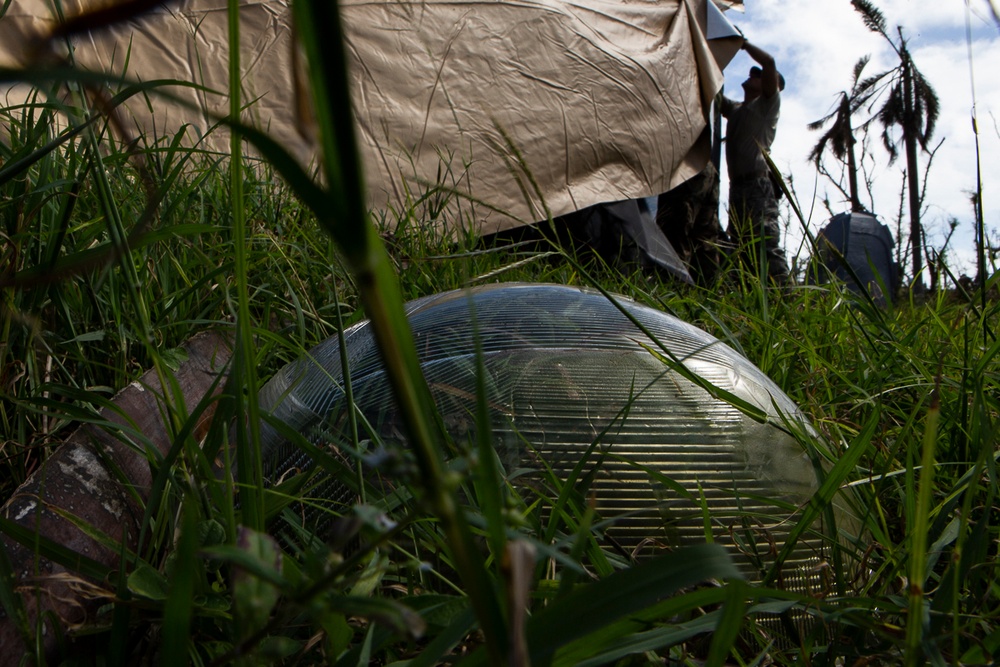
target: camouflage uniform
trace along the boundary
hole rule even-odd
[[[744,178],[730,181],[729,202],[729,211],[730,221],[728,235],[739,245],[738,251],[743,259],[750,266],[758,266],[760,252],[759,245],[763,241],[765,259],[767,263],[768,275],[781,282],[788,280],[788,268],[784,251],[780,244],[780,229],[778,219],[778,201],[774,191],[774,185],[769,175]]]
[[[709,286],[713,283],[723,260],[721,248],[727,244],[725,234],[720,224],[718,212],[719,200],[719,185],[718,172],[714,164],[709,162],[703,171],[671,190],[659,195],[657,202],[657,224],[664,233],[688,268],[695,281],[700,285]]]
[[[726,159],[730,182],[729,205],[730,224],[728,232],[731,240],[737,244],[740,258],[755,267],[762,242],[767,263],[768,274],[781,283],[788,280],[788,269],[784,253],[780,245],[780,232],[777,201],[768,166],[762,152],[769,149],[774,139],[780,107],[780,94],[776,93],[770,98],[760,97],[743,103],[721,97],[721,113],[727,120]]]

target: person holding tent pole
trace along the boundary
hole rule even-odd
[[[780,93],[786,85],[771,55],[747,40],[742,48],[759,66],[751,67],[748,77],[743,83],[744,99],[741,103],[721,96],[721,114],[727,119],[726,138],[726,159],[729,178],[729,238],[737,244],[740,257],[751,261],[750,265],[755,266],[762,249],[768,275],[779,284],[789,280],[787,261],[780,243],[780,231],[778,221],[777,191],[764,155],[769,149],[775,137],[780,108]]]

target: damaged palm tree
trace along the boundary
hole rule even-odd
[[[856,148],[857,142],[852,121],[853,116],[870,101],[873,90],[861,94],[858,89],[860,76],[870,60],[869,55],[858,60],[854,67],[851,91],[842,91],[836,109],[824,117],[809,124],[809,130],[819,130],[830,121],[830,125],[813,148],[809,156],[821,173],[829,175],[822,161],[823,155],[828,149],[837,160],[846,164],[848,183],[848,195],[850,199],[852,212],[861,212],[866,210],[860,200],[858,173],[860,169]]]
[[[857,86],[857,95],[873,98],[885,95],[885,101],[876,116],[883,129],[881,137],[892,161],[898,156],[898,144],[902,142],[905,153],[911,242],[913,287],[922,288],[923,246],[922,242],[920,169],[918,162],[918,147],[925,152],[932,152],[929,148],[939,113],[939,101],[933,88],[914,63],[901,29],[897,27],[898,41],[889,36],[884,15],[868,0],[852,0],[852,4],[870,30],[882,36],[889,44],[900,61],[896,67],[867,78]],[[897,140],[891,132],[895,126],[901,131],[901,139]]]

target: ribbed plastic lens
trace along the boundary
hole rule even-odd
[[[407,311],[424,371],[448,431],[459,444],[475,434],[476,348],[480,348],[497,452],[505,470],[525,492],[545,481],[540,471],[547,465],[563,480],[587,456],[582,478],[595,471],[590,487],[581,491],[594,498],[601,518],[611,520],[605,535],[627,552],[642,556],[659,548],[706,540],[706,518],[714,540],[729,544],[751,578],[758,578],[795,524],[795,509],[805,503],[817,488],[812,466],[791,431],[812,432],[794,403],[756,367],[720,341],[674,317],[619,297],[616,304],[599,294],[556,285],[506,284],[441,294],[411,303]],[[338,340],[333,338],[278,373],[262,390],[262,405],[301,433],[328,443],[345,438],[345,407]],[[364,322],[345,333],[355,402],[379,439],[390,445],[403,438],[370,329]],[[810,532],[784,567],[784,584],[813,592],[820,584],[816,568],[823,550],[819,536]],[[265,432],[264,459],[272,476],[308,463],[270,428]],[[725,401],[677,370],[674,362],[737,400]],[[768,418],[758,422],[731,403],[742,400]]]

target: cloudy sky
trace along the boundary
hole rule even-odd
[[[1000,28],[992,17],[988,0],[873,0],[885,16],[893,37],[901,26],[916,65],[934,87],[942,104],[933,144],[943,141],[932,162],[927,189],[925,225],[930,243],[937,248],[943,243],[951,218],[960,223],[951,243],[953,265],[972,276],[975,272],[973,212],[969,197],[976,185],[976,153],[972,119],[974,107],[978,121],[987,237],[1000,236],[1000,72]],[[872,55],[864,75],[880,73],[898,62],[885,40],[867,29],[848,0],[803,1],[799,0],[745,0],[745,12],[728,11],[726,15],[751,41],[771,52],[787,80],[777,138],[771,154],[784,173],[790,175],[811,230],[816,232],[830,216],[822,201],[828,197],[835,213],[849,209],[849,204],[828,179],[818,178],[808,156],[822,133],[809,131],[806,125],[830,113],[840,91],[850,89],[854,64],[864,55]],[[871,198],[861,198],[894,232],[899,209],[903,157],[890,167],[878,131],[872,134],[870,150],[876,161],[869,166],[874,180]],[[740,100],[740,85],[752,61],[742,51],[726,70],[726,92]],[[802,234],[796,221],[788,232],[788,251],[795,255]],[[971,29],[971,72],[966,21]],[[921,155],[921,165],[927,165],[927,155]]]

